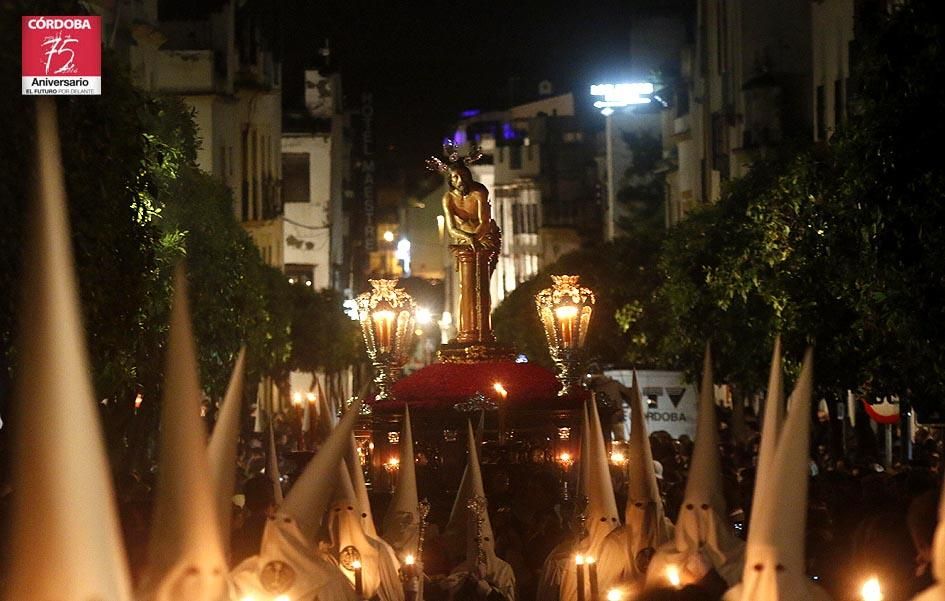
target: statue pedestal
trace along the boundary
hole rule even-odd
[[[439,361],[454,362],[476,362],[515,358],[512,349],[498,345],[491,328],[491,305],[490,282],[493,263],[497,254],[497,250],[486,248],[473,249],[470,245],[453,244],[449,248],[456,261],[456,268],[459,273],[460,296],[457,329],[457,336],[447,344],[441,345],[438,355]]]
[[[458,333],[455,339],[449,342],[460,344],[483,343],[495,343],[495,338],[491,329],[491,302],[490,285],[491,273],[490,264],[495,259],[496,251],[489,249],[474,249],[468,245],[450,245],[450,251],[455,256],[459,280],[460,295],[458,321]]]

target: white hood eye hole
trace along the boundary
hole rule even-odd
[[[347,506],[347,510],[352,511],[354,510],[353,506],[349,506],[351,505]]]
[[[692,504],[690,503],[686,505],[686,509],[689,510],[694,510],[695,506]]]
[[[786,570],[786,567],[782,564],[778,563],[775,568],[777,572],[782,572]]]
[[[759,572],[762,571],[764,567],[763,564],[759,563],[758,563],[753,566],[753,568],[754,570]]]
[[[710,506],[707,504],[702,504],[701,507],[702,510],[708,510]]]

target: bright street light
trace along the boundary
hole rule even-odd
[[[590,95],[602,98],[594,103],[595,107],[601,110],[601,114],[605,116],[606,120],[607,191],[607,214],[605,237],[607,241],[613,240],[616,234],[616,205],[615,201],[616,195],[614,170],[613,131],[612,117],[616,108],[624,108],[628,106],[647,104],[653,100],[650,96],[654,93],[654,84],[647,82],[634,82],[615,84],[596,84],[591,86]]]

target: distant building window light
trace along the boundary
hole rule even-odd
[[[511,140],[516,137],[516,133],[511,123],[505,122],[502,126],[502,135],[503,139],[507,140]]]
[[[467,139],[466,133],[464,129],[459,129],[454,133],[453,140],[454,144],[458,146],[462,146],[466,143]]]
[[[481,111],[478,109],[469,109],[461,112],[461,118],[470,118],[479,115]]]

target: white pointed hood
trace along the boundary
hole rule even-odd
[[[19,351],[13,407],[16,414],[12,465],[14,490],[5,599],[35,599],[123,601],[131,600],[131,589],[110,475],[90,377],[79,307],[64,189],[54,99],[40,98],[35,100],[37,127],[35,198],[27,228],[18,338]]]
[[[756,486],[762,474],[771,474],[770,464],[774,459],[783,422],[785,409],[783,391],[781,341],[779,335],[775,340],[764,408],[762,431],[757,462],[755,491],[752,502],[752,521],[754,521],[754,511],[761,506],[762,497],[768,493],[768,488]]]
[[[665,584],[665,573],[668,566],[672,565],[679,569],[684,583],[696,580],[707,565],[715,569],[730,586],[740,580],[744,559],[744,542],[736,537],[729,523],[722,485],[721,463],[713,381],[711,351],[707,343],[704,359],[702,382],[700,386],[696,436],[683,500],[675,526],[674,541],[659,549],[648,570],[647,582]]]
[[[576,488],[577,492],[577,500],[581,502],[588,497],[588,487],[591,461],[590,458],[590,433],[588,412],[586,403],[582,403],[581,414],[580,448],[578,476],[578,480]]]
[[[210,467],[214,480],[217,503],[217,515],[219,519],[221,536],[225,552],[229,549],[232,508],[232,498],[234,494],[236,471],[236,460],[239,435],[245,360],[245,348],[240,349],[224,398],[220,406],[218,417],[208,445],[208,452]]]
[[[244,561],[230,574],[239,597],[250,595],[259,598],[268,598],[283,594],[288,595],[290,599],[310,599],[316,596],[321,601],[355,601],[354,590],[331,559],[318,551],[318,535],[322,520],[331,500],[335,482],[325,475],[337,472],[349,443],[349,438],[359,414],[361,402],[357,400],[343,416],[338,425],[300,475],[275,514],[267,523],[263,536],[260,553]]]
[[[633,561],[632,566],[633,572],[639,577],[644,577],[649,558],[656,549],[671,540],[672,528],[666,517],[654,468],[653,457],[646,425],[644,403],[635,369],[633,375],[633,389],[631,399],[631,429],[629,445],[629,479],[627,493],[627,502],[624,515],[627,533],[628,555]]]
[[[481,529],[477,525],[477,519],[472,510],[468,508],[469,501],[477,497],[486,500],[478,453],[478,440],[474,434],[471,422],[467,422],[467,464],[468,484],[466,496],[461,501],[461,506],[466,510],[466,559],[452,570],[451,580],[454,591],[463,585],[462,577],[467,574],[475,573],[478,568],[483,578],[507,598],[514,601],[515,595],[515,579],[511,567],[507,563],[495,555],[495,539],[488,511],[488,501],[483,511]],[[481,547],[484,557],[485,565],[479,565],[479,551]],[[481,539],[477,540],[477,530],[481,530]]]
[[[349,450],[346,456],[345,462],[354,490],[360,513],[361,522],[365,532],[368,536],[375,539],[379,538],[375,524],[363,472],[357,450],[357,444],[353,433],[350,437],[350,443]]]
[[[376,595],[382,601],[403,601],[404,594],[399,575],[400,564],[391,548],[385,543],[369,536],[363,528],[361,512],[356,492],[350,478],[345,462],[340,463],[334,497],[327,514],[327,521],[332,547],[332,554],[338,562],[341,573],[350,581],[351,585],[355,586],[355,573],[351,563],[352,559],[359,559],[362,567],[362,582],[364,598],[370,599]]]
[[[386,513],[383,526],[384,538],[395,550],[402,559],[408,554],[416,555],[419,541],[419,517],[418,506],[419,502],[416,477],[412,430],[409,407],[405,405],[404,420],[400,437],[400,456],[399,477],[396,488]]]
[[[466,540],[466,529],[468,518],[468,510],[466,506],[466,500],[469,496],[470,478],[470,469],[468,463],[463,473],[444,533],[448,553],[450,560],[456,563],[461,562],[465,552]],[[482,444],[484,432],[484,412],[480,412],[475,437],[477,444]]]
[[[582,443],[582,463],[581,476],[586,482],[584,490],[587,500],[585,511],[585,528],[587,535],[574,546],[572,557],[561,576],[560,599],[577,599],[576,571],[573,559],[573,553],[588,556],[599,562],[608,536],[620,526],[617,507],[609,467],[609,462],[595,400],[589,402],[590,411],[585,410],[586,418],[583,439],[587,441],[586,445]],[[612,566],[608,565],[606,570],[610,572]]]
[[[182,264],[175,271],[170,327],[167,346],[159,441],[159,459],[155,505],[148,560],[138,597],[162,601],[174,599],[211,600],[225,597],[225,563],[217,509],[218,503],[208,459],[205,427],[200,415],[202,393],[198,378],[197,360],[191,324],[186,275]]]
[[[266,474],[272,485],[274,502],[277,507],[281,506],[284,500],[281,481],[281,475],[278,464],[278,456],[276,448],[275,439],[272,423],[270,422],[268,426],[268,444],[267,457]]]
[[[264,382],[262,380],[257,386],[256,401],[254,415],[254,433],[260,433],[264,432],[265,425],[268,420],[271,424],[271,419],[267,420],[263,406],[263,401],[264,397],[262,387]]]
[[[627,592],[635,591],[644,584],[650,562],[657,549],[673,539],[673,525],[666,517],[653,465],[652,452],[646,427],[644,403],[635,370],[630,398],[629,474],[627,489],[627,499],[624,515],[625,524],[608,535],[601,549],[598,569],[602,591],[617,586],[630,587]]]
[[[603,540],[610,532],[620,526],[619,513],[617,508],[612,479],[610,473],[609,460],[596,403],[593,399],[590,404],[589,419],[589,458],[586,518],[588,536],[582,545],[584,553],[599,558],[599,550]]]
[[[336,416],[329,405],[325,395],[318,394],[318,414],[316,422],[316,434],[320,441],[328,438],[338,421]]]
[[[746,562],[741,583],[726,595],[726,599],[737,601],[768,599],[775,601],[803,601],[828,598],[824,592],[810,581],[805,570],[805,540],[809,470],[809,450],[813,372],[813,351],[807,349],[800,376],[791,397],[791,407],[781,433],[777,432],[775,419],[766,419],[763,435],[775,440],[775,453],[762,464],[757,475],[755,487],[758,502],[754,508],[749,533]],[[780,365],[772,364],[772,371],[780,370]],[[779,359],[779,349],[776,345],[775,358]]]

